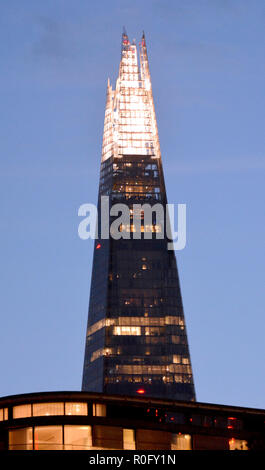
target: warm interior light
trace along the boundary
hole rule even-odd
[[[137,392],[139,394],[145,394],[145,390],[143,389],[138,389]]]

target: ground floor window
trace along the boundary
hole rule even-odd
[[[24,428],[12,430],[9,431],[9,450],[33,450],[33,431],[31,427],[27,427],[29,428]]]
[[[171,445],[171,450],[190,450],[192,449],[191,440],[191,436],[187,434],[172,434]]]
[[[51,425],[47,426],[39,426],[9,429],[9,450],[99,450],[108,449],[119,450],[123,449],[132,450],[136,449],[143,450],[161,449],[170,450],[189,450],[193,449],[198,450],[248,450],[248,445],[246,440],[232,438],[228,440],[227,437],[202,435],[198,434],[192,436],[188,434],[174,433],[159,430],[147,429],[130,429],[114,426],[94,425],[93,427],[89,425]]]
[[[64,425],[64,450],[88,450],[92,448],[92,431],[91,426]]]
[[[235,439],[233,438],[229,440],[229,449],[232,450],[248,450],[248,448],[247,441],[245,440]]]

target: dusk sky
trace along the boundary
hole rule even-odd
[[[78,238],[78,207],[84,203],[97,201],[107,78],[115,85],[119,67],[122,26],[125,26],[130,39],[138,41],[145,30],[165,178],[169,203],[187,203],[187,245],[184,251],[176,252],[196,390],[198,401],[243,406],[265,408],[264,334],[265,328],[264,299],[264,177],[265,163],[264,114],[265,106],[264,85],[265,3],[261,0],[136,0],[131,1],[41,0],[11,0],[0,3],[1,114],[0,137],[1,158],[0,169],[1,177],[0,264],[1,286],[0,396],[30,392],[61,390],[81,390],[81,383],[92,263],[93,241]]]

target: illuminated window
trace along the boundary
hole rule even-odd
[[[64,425],[64,450],[89,450],[92,446],[92,430],[91,426]]]
[[[176,316],[166,316],[165,319],[165,323],[169,325],[177,325],[184,326],[184,319],[182,317]]]
[[[114,324],[115,320],[116,319],[103,319],[99,321],[90,326],[90,327],[87,332],[87,336],[89,336],[93,334],[97,331],[107,326]],[[115,276],[118,278],[119,276],[120,275]]]
[[[0,421],[8,420],[8,408],[1,408],[0,411]]]
[[[13,406],[13,418],[15,419],[19,418],[30,417],[32,416],[31,405],[32,404],[27,404],[23,405]]]
[[[229,450],[248,450],[248,445],[246,440],[235,439],[233,438],[229,440]]]
[[[191,450],[191,436],[187,434],[172,434],[171,446],[171,450]]]
[[[34,428],[34,450],[63,450],[63,433],[62,426],[38,426]]]
[[[165,367],[166,366],[156,365],[116,365],[116,372],[123,374],[156,374],[160,376],[163,371],[164,371]],[[141,377],[139,381],[142,381]]]
[[[65,414],[68,415],[87,415],[88,411],[87,404],[85,403],[66,402],[65,405]]]
[[[33,428],[29,427],[27,428],[17,429],[9,431],[9,450],[33,450],[33,434],[32,429]]]
[[[135,431],[131,429],[123,429],[123,449],[130,450],[134,450],[136,449],[135,440]]]
[[[181,363],[181,359],[180,355],[173,355],[173,363]]]
[[[141,328],[139,327],[122,327],[116,326],[118,327],[114,327],[113,334],[116,335],[129,335],[140,336],[141,334]]]
[[[64,413],[64,404],[62,403],[39,403],[37,404],[33,404],[33,416],[40,416],[59,415],[63,415]]]
[[[182,359],[182,363],[186,365],[189,365],[190,363],[189,358],[187,358],[183,357]]]
[[[100,357],[103,356],[104,352],[104,349],[102,348],[100,349],[99,349],[95,351],[92,353],[90,361],[92,362],[96,360]]]
[[[102,417],[106,417],[106,406],[105,404],[93,403],[93,416]]]

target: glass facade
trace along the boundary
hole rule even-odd
[[[28,394],[0,399],[0,410],[7,417],[0,422],[0,450],[98,450],[103,449],[154,450],[265,450],[265,410],[201,403],[189,401],[163,400],[144,396],[138,397],[82,392],[47,392],[43,394]]]
[[[116,426],[96,425],[92,426],[86,425],[50,425],[48,426],[39,426],[16,429],[9,431],[9,450],[108,450],[133,450],[138,449],[142,450],[146,449],[153,450],[157,449],[174,450],[191,450],[191,436],[186,434],[184,435],[176,435],[169,432],[144,429],[127,429]],[[240,441],[235,441],[237,446],[233,445],[231,450],[237,449]]]
[[[189,434],[176,434],[164,431],[145,429],[127,429],[116,426],[95,426],[85,425],[51,425],[47,426],[38,426],[15,429],[9,431],[9,450],[108,450],[147,450],[192,450],[195,446],[201,450],[210,448],[213,450],[248,450],[248,444],[246,440],[232,438],[229,441],[224,438],[212,436],[195,435],[192,442],[192,436]]]
[[[140,66],[136,45],[129,42],[128,36],[124,33],[122,39],[122,52],[118,78],[115,90],[108,84],[102,152],[98,210],[101,215],[101,196],[108,196],[110,207],[110,224],[116,220],[111,211],[115,203],[122,203],[128,207],[130,222],[119,226],[120,238],[98,238],[95,242],[85,354],[82,390],[116,394],[136,395],[140,393],[155,397],[164,397],[185,400],[195,400],[195,392],[175,253],[167,249],[168,239],[162,237],[165,225],[166,210],[161,214],[157,208],[159,202],[165,210],[167,202],[148,62],[144,35],[140,44]],[[149,224],[144,220],[143,205],[148,203],[152,209]],[[99,217],[99,232],[102,236],[101,216]]]

